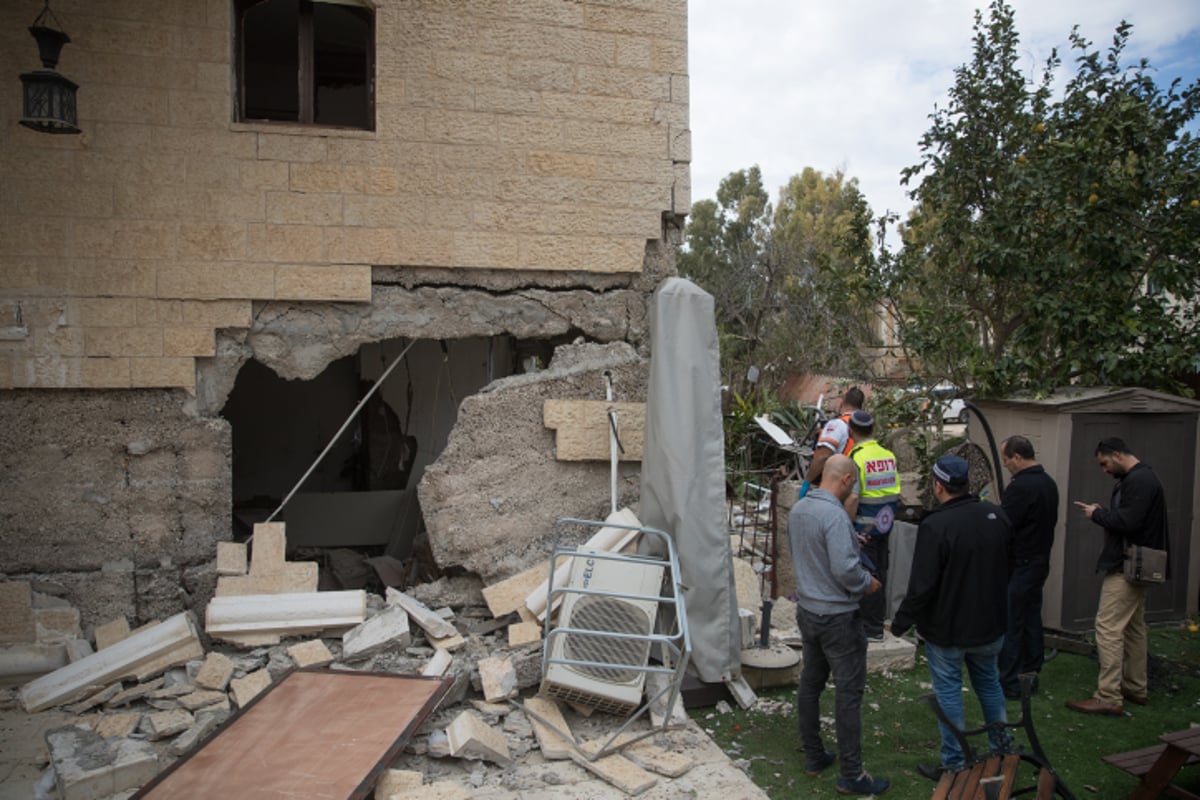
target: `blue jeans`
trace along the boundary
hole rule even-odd
[[[946,716],[960,731],[965,729],[962,687],[962,669],[965,661],[971,686],[978,698],[986,723],[1007,722],[1005,699],[998,679],[997,656],[1005,640],[1003,636],[991,643],[969,648],[942,647],[926,640],[925,649],[934,693]],[[946,769],[956,770],[964,767],[965,755],[951,731],[939,722],[941,734],[941,762]],[[989,746],[994,751],[1006,750],[1011,743],[1011,735],[1004,731],[989,731]]]
[[[1042,613],[1043,599],[1043,587],[1048,575],[1048,560],[1039,558],[1015,567],[1008,584],[1008,628],[998,662],[1001,685],[1008,695],[1017,695],[1020,691],[1019,674],[1030,672],[1040,672],[1044,658]]]
[[[804,752],[809,764],[819,761],[825,750],[820,733],[819,708],[820,695],[831,673],[835,682],[835,726],[842,776],[854,781],[862,774],[861,737],[862,726],[861,705],[866,683],[866,660],[867,646],[856,611],[830,615],[813,614],[797,606],[797,621],[802,636],[803,664],[797,694],[797,705],[801,738]]]

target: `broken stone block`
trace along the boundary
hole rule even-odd
[[[247,571],[247,547],[245,543],[231,542],[217,542],[217,550],[216,567],[218,576],[232,576],[245,575]]]
[[[482,688],[485,698],[489,702],[502,701],[517,694],[517,677],[511,658],[493,658],[480,659],[478,666]]]
[[[462,711],[447,728],[446,732],[450,746],[450,754],[460,758],[488,760],[501,765],[507,765],[511,760],[510,753],[503,735],[485,723],[478,715],[471,711]]]
[[[180,709],[158,712],[145,715],[138,729],[145,734],[149,740],[155,741],[174,736],[190,728],[194,723],[194,717],[188,712]]]
[[[469,702],[483,717],[489,724],[498,722],[510,713],[513,708],[506,703],[494,703],[473,699]]]
[[[35,626],[37,641],[44,644],[64,643],[81,638],[80,617],[79,611],[65,602],[42,594],[55,604],[47,607],[34,607],[32,611]]]
[[[36,640],[36,629],[33,617],[31,584],[24,581],[0,582],[0,644],[33,644]]]
[[[153,745],[143,740],[126,738],[106,740],[94,732],[72,727],[51,730],[46,733],[46,741],[55,777],[58,794],[62,800],[92,800],[138,788],[158,773],[158,761]]]
[[[387,795],[385,800],[471,800],[473,794],[468,788],[452,781],[437,781],[430,784],[403,790]],[[386,796],[376,794],[381,798]]]
[[[222,703],[227,703],[228,698],[225,692],[210,690],[199,690],[180,696],[177,701],[182,708],[194,712],[201,709]]]
[[[348,661],[363,659],[389,646],[405,648],[411,645],[411,634],[409,630],[407,613],[398,606],[391,606],[384,611],[360,624],[345,634],[343,638],[342,659]]]
[[[96,651],[102,650],[127,638],[131,633],[128,621],[123,617],[119,617],[109,622],[95,627],[94,635]]]
[[[433,656],[421,671],[422,676],[432,676],[439,677],[443,675],[452,663],[453,657],[448,651],[436,649]]]
[[[287,650],[287,654],[299,668],[324,666],[333,662],[334,657],[332,653],[322,640],[316,639],[290,646]]]
[[[175,755],[183,755],[191,750],[229,717],[228,709],[216,711],[206,709],[197,713],[195,717],[195,723],[173,740],[169,748],[171,753]]]
[[[209,652],[196,672],[193,682],[199,688],[217,691],[226,691],[236,666],[232,659],[219,652]]]
[[[569,759],[573,744],[569,727],[558,705],[554,700],[536,696],[525,699],[524,704],[536,738],[543,755],[548,760]]]
[[[177,683],[162,686],[146,695],[148,699],[174,699],[196,691],[195,687],[189,683]]]
[[[96,693],[75,704],[66,706],[64,710],[74,714],[81,714],[107,702],[122,692],[122,684],[118,682],[110,685]]]
[[[252,699],[272,684],[269,672],[265,669],[260,669],[245,676],[231,681],[230,687],[234,695],[234,699],[239,708],[245,707]]]
[[[637,765],[660,775],[671,778],[679,777],[689,771],[695,763],[683,754],[671,751],[649,741],[643,740],[621,749],[621,754]]]
[[[656,776],[619,754],[607,755],[590,762],[587,757],[573,750],[570,756],[576,763],[631,796],[639,794],[654,786],[658,780]],[[581,749],[590,754],[598,752],[603,742],[586,742],[581,745]]]
[[[72,639],[64,642],[68,663],[72,663],[93,654],[94,649],[89,641],[82,639]]]
[[[139,712],[119,712],[102,715],[95,728],[95,733],[106,739],[127,737],[137,728],[143,715]]]
[[[138,684],[114,696],[105,702],[106,708],[113,708],[122,706],[145,697],[162,686],[165,678],[159,677],[150,681]]]
[[[522,622],[513,624],[508,627],[508,642],[510,647],[517,647],[541,641],[543,628],[542,624],[535,622]]]
[[[388,798],[397,793],[404,791],[421,787],[423,782],[423,774],[418,771],[409,770],[387,769],[380,777],[375,787],[375,797],[380,798]]]

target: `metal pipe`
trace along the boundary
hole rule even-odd
[[[326,446],[272,514],[267,518],[266,522],[272,521],[290,500],[332,448],[369,399],[390,374],[415,343],[415,339],[406,346],[364,396]]]

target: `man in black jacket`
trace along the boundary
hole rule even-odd
[[[892,633],[899,636],[915,624],[923,639],[934,692],[949,721],[960,729],[966,729],[962,695],[962,671],[964,663],[987,723],[1007,721],[1005,701],[997,672],[997,658],[1007,626],[1006,600],[1013,528],[1003,510],[968,493],[968,464],[963,458],[947,454],[938,459],[933,469],[933,490],[939,505],[919,524],[906,596],[892,621]],[[919,773],[936,780],[943,771],[963,769],[965,756],[952,732],[941,724],[941,767],[918,766]],[[1006,731],[990,731],[988,740],[993,750],[1004,750],[1010,741]]]
[[[1059,504],[1059,493],[1055,481],[1036,460],[1032,444],[1026,437],[1017,435],[1003,440],[1000,449],[1001,460],[1012,478],[1003,495],[1002,507],[1014,527],[1014,551],[1008,586],[1008,621],[1004,644],[999,657],[1000,680],[1006,697],[1017,700],[1020,696],[1020,674],[1040,672],[1044,656],[1042,613],[1044,583],[1048,577],[1050,553],[1053,544]]]
[[[1093,503],[1074,502],[1087,518],[1104,529],[1105,539],[1095,570],[1104,574],[1095,624],[1099,669],[1098,688],[1092,697],[1081,701],[1067,701],[1067,707],[1085,713],[1123,716],[1123,698],[1137,705],[1148,705],[1147,658],[1147,631],[1144,617],[1145,587],[1129,583],[1123,576],[1124,551],[1129,544],[1168,550],[1168,521],[1162,485],[1152,469],[1138,459],[1121,439],[1112,436],[1101,441],[1096,450],[1097,462],[1104,471],[1116,479],[1109,509]]]

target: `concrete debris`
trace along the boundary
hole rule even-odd
[[[197,687],[217,691],[225,691],[228,686],[236,667],[235,663],[227,656],[218,652],[209,652],[195,674],[194,682]]]
[[[35,762],[22,774],[27,797],[36,778],[54,786],[45,797],[125,796],[174,761],[195,752],[236,712],[291,669],[320,667],[452,676],[455,682],[436,710],[381,775],[374,797],[428,800],[474,796],[566,798],[648,794],[657,800],[676,796],[760,798],[764,796],[685,715],[677,701],[672,729],[633,743],[624,740],[601,759],[588,758],[626,719],[530,695],[541,682],[543,626],[525,604],[529,594],[547,581],[547,565],[541,565],[514,594],[518,608],[498,617],[491,614],[478,579],[445,578],[381,597],[363,592],[361,607],[375,612],[339,639],[312,635],[248,649],[246,639],[200,651],[131,685],[128,680],[145,664],[124,665],[111,680],[76,687],[72,711],[89,714],[72,722],[85,726],[57,736],[48,771]],[[87,658],[119,656],[158,625],[131,630],[123,617],[95,629],[103,647]],[[262,609],[289,602],[287,594],[268,596],[227,596],[222,602],[261,604]],[[263,536],[260,563],[282,564],[280,537]],[[305,601],[304,611],[340,593],[322,592]],[[650,730],[650,720],[637,720],[630,732],[641,736]],[[93,668],[86,673],[93,682],[109,672]],[[0,715],[22,713],[19,709],[0,706]],[[0,796],[7,796],[8,780],[0,777]],[[9,693],[9,706],[28,692]],[[710,771],[696,777],[698,763]],[[0,731],[0,752],[8,748]],[[150,661],[176,650],[171,646]]]
[[[156,750],[150,742],[129,738],[106,740],[93,732],[71,727],[48,731],[46,741],[55,775],[58,795],[63,800],[88,800],[105,797],[139,787],[157,774],[159,765]]]
[[[446,670],[450,667],[453,657],[449,651],[437,649],[433,656],[425,666],[421,669],[421,675],[429,677],[439,677],[445,674]]]
[[[131,634],[128,638],[28,683],[21,690],[21,700],[27,711],[34,712],[79,699],[94,691],[93,687],[102,687],[126,675],[137,675],[144,679],[152,664],[159,673],[177,663],[186,663],[184,652],[193,646],[202,652],[194,622],[189,613],[184,612],[148,629]]]
[[[190,728],[182,733],[171,742],[170,749],[171,754],[179,756],[191,751],[212,732],[229,717],[230,713],[227,703],[224,709],[208,709],[198,712],[195,716],[195,722]]]
[[[94,730],[99,735],[103,738],[108,739],[128,737],[137,729],[141,722],[143,714],[139,712],[117,712],[119,713],[106,714],[101,717]]]
[[[385,648],[393,647],[402,649],[411,645],[411,636],[408,623],[408,614],[400,606],[392,606],[362,623],[349,631],[343,636],[343,645],[342,658],[348,661],[361,660]]]
[[[458,758],[483,759],[502,765],[508,764],[511,760],[511,755],[504,736],[486,723],[482,718],[472,711],[462,711],[446,729],[450,747],[450,754]]]
[[[410,619],[420,627],[433,639],[446,639],[456,636],[458,632],[452,624],[436,614],[422,603],[414,598],[389,586],[386,590],[386,598],[388,603],[403,608],[407,613]]]
[[[216,596],[313,593],[317,591],[318,577],[318,564],[314,562],[286,562],[286,536],[284,522],[254,524],[249,570],[247,574],[218,575],[216,591]]]
[[[123,688],[120,682],[111,685],[79,702],[65,707],[65,710],[74,714],[82,714],[96,707],[105,703],[121,693]]]
[[[332,653],[322,640],[315,639],[290,646],[287,650],[287,654],[299,668],[326,666],[334,661],[334,657]]]
[[[511,658],[492,658],[481,659],[477,664],[485,700],[490,703],[495,703],[517,695],[517,677]]]
[[[388,800],[471,800],[473,793],[467,788],[458,783],[450,781],[439,781],[428,785],[409,788],[383,796]],[[377,797],[380,796],[377,790]]]
[[[145,734],[150,741],[156,741],[174,736],[190,728],[194,722],[193,716],[188,712],[182,709],[169,710],[150,714],[144,717],[139,727],[139,731]]]
[[[272,681],[269,672],[265,669],[260,669],[243,677],[232,680],[230,686],[236,703],[239,708],[243,708],[256,696],[268,687]]]
[[[386,769],[380,777],[375,786],[375,793],[378,798],[389,798],[398,793],[421,787],[423,782],[423,773],[414,770]]]

